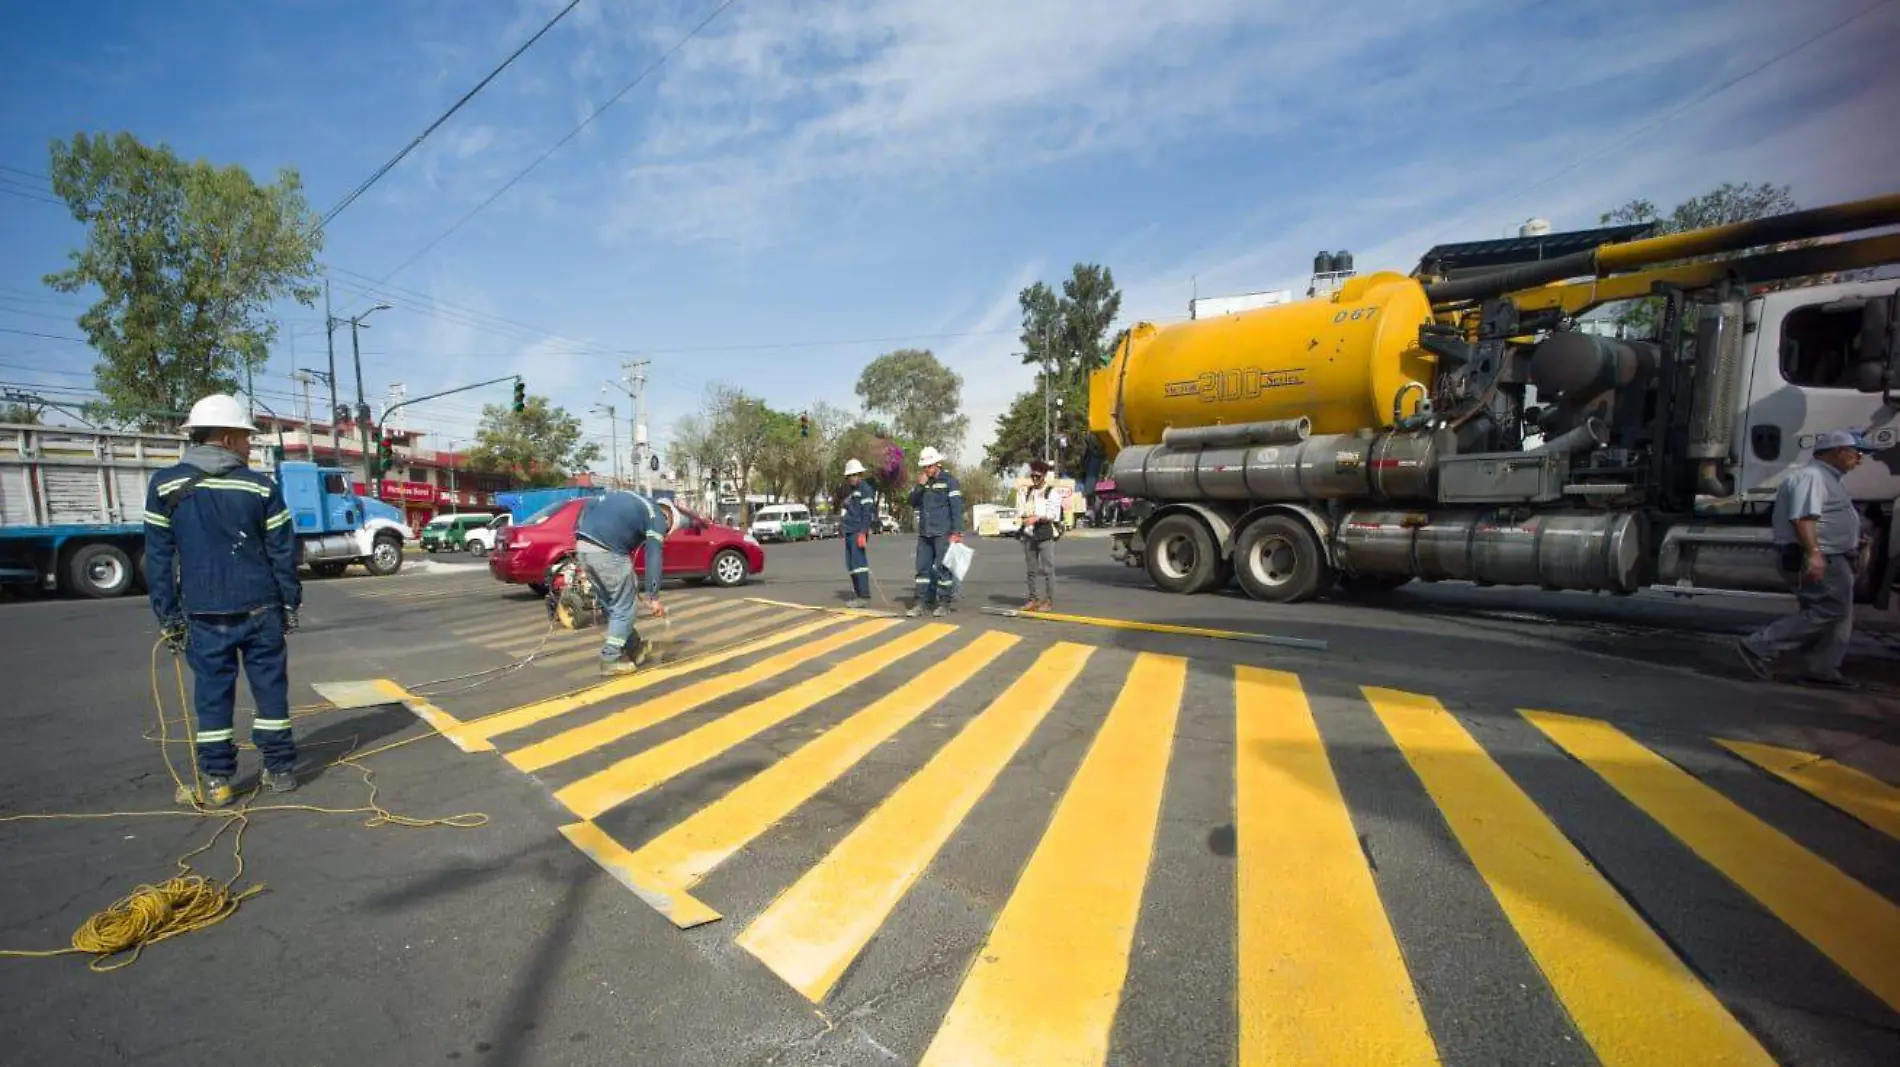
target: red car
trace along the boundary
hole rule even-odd
[[[678,507],[681,524],[665,538],[664,577],[709,581],[720,586],[737,586],[764,570],[764,552],[757,542],[737,529],[712,522]],[[545,595],[549,571],[575,551],[575,526],[586,498],[562,501],[501,532],[488,562],[491,574],[501,582],[527,585],[539,595]],[[632,556],[636,572],[644,574],[644,549],[637,549]]]

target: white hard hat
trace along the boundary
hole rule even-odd
[[[864,474],[866,469],[856,457],[848,460],[844,468],[844,475]]]
[[[919,458],[920,466],[927,467],[942,463],[944,457],[933,447],[927,446],[922,449]]]
[[[182,428],[188,431],[202,429],[236,429],[256,433],[256,427],[252,424],[244,407],[235,397],[227,394],[213,394],[197,401],[193,406]]]

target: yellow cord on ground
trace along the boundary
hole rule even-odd
[[[363,752],[354,751],[355,738],[346,739],[352,749],[324,766],[348,765],[361,773],[369,793],[363,807],[332,808],[303,804],[255,805],[259,790],[254,787],[234,809],[205,807],[182,668],[175,657],[173,667],[187,736],[172,740],[160,688],[158,658],[162,641],[152,647],[151,686],[157,721],[157,738],[161,755],[180,797],[189,798],[191,810],[84,813],[46,813],[0,816],[0,823],[35,820],[85,820],[128,817],[175,816],[217,819],[220,825],[207,841],[176,861],[177,874],[162,883],[142,885],[107,908],[87,918],[74,932],[67,948],[47,950],[0,950],[0,958],[46,958],[71,954],[90,954],[92,970],[104,973],[133,964],[147,946],[220,923],[236,912],[243,901],[265,890],[263,882],[232,892],[244,869],[242,839],[252,814],[295,811],[332,815],[366,815],[363,826],[475,828],[487,823],[488,815],[477,812],[425,819],[401,815],[383,808],[377,801],[378,789],[371,769],[360,762],[368,757],[440,734],[435,730]],[[233,826],[233,875],[221,883],[196,873],[189,862],[214,846]],[[185,742],[191,749],[192,783],[188,787],[170,757],[170,745]]]

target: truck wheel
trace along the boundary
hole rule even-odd
[[[1294,603],[1315,598],[1333,583],[1336,574],[1325,558],[1320,541],[1304,522],[1282,515],[1272,515],[1254,522],[1241,533],[1235,553],[1235,571],[1241,585],[1253,599],[1274,603]]]
[[[145,550],[141,547],[133,552],[134,569],[136,586],[141,590],[149,591],[149,582],[147,570],[147,559]]]
[[[67,568],[67,586],[84,597],[98,599],[120,597],[130,590],[134,580],[135,568],[128,554],[113,544],[95,543],[81,546],[70,557]]]
[[[1222,563],[1218,548],[1210,531],[1196,518],[1186,514],[1164,517],[1149,533],[1146,540],[1145,560],[1148,573],[1155,585],[1168,592],[1192,595],[1208,591],[1221,585]]]
[[[402,563],[402,547],[399,539],[392,536],[379,536],[374,539],[371,555],[364,561],[367,570],[373,575],[380,576],[393,575],[399,571]]]
[[[484,542],[476,541],[467,543],[466,547],[468,552],[474,557],[479,559],[485,557],[487,553],[487,548]]]
[[[744,556],[736,550],[726,549],[717,554],[712,562],[709,573],[713,583],[721,587],[733,587],[743,584],[748,575],[748,567]]]

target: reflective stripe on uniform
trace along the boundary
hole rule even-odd
[[[199,486],[203,488],[219,489],[250,492],[260,496],[268,498],[272,492],[271,487],[237,479],[215,478],[207,478],[200,482]]]
[[[286,510],[277,513],[268,518],[265,523],[266,530],[272,530],[291,522],[291,514]]]
[[[868,567],[858,567],[856,568],[851,568],[848,573],[853,574],[868,573],[869,569]]]
[[[962,495],[960,489],[953,489],[948,492],[947,496],[954,497],[959,497]]]
[[[290,718],[276,719],[268,719],[258,718],[253,721],[253,730],[258,731],[281,731],[291,729],[291,722]]]
[[[233,736],[233,730],[229,728],[214,730],[196,732],[195,738],[196,742],[203,744],[230,741]]]
[[[143,515],[144,521],[151,525],[162,528],[168,528],[172,525],[170,519],[161,514],[149,511],[145,511]]]
[[[158,495],[162,496],[186,484],[192,480],[189,476],[164,483],[156,487],[156,491]]]

